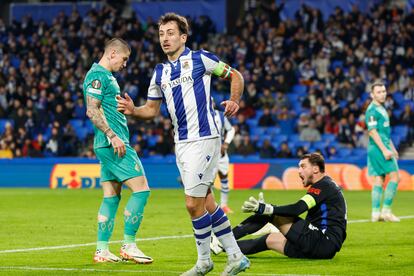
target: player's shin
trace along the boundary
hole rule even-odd
[[[268,234],[256,239],[242,240],[237,242],[243,254],[248,255],[253,254],[267,250],[268,250],[267,243],[266,245],[266,240],[269,235],[270,234]]]
[[[119,204],[120,200],[120,196],[113,196],[111,197],[105,197],[103,200],[99,210],[98,217],[98,236],[97,249],[105,250],[108,249],[108,242],[112,234],[114,226],[114,222],[116,214]]]
[[[384,198],[383,211],[386,211],[391,209],[391,206],[396,193],[398,187],[398,183],[394,181],[390,181],[387,185],[384,195]]]
[[[144,208],[147,202],[148,196],[149,198],[150,191],[141,191],[132,193],[130,198],[125,208],[124,215],[124,221],[125,225],[124,232],[124,244],[128,244],[135,243],[136,234],[140,226],[143,216]]]
[[[242,254],[233,234],[230,223],[227,217],[221,208],[218,206],[211,216],[212,222],[213,231],[216,236],[219,240],[223,246],[229,258],[237,259],[241,259]]]
[[[207,212],[200,217],[196,218],[192,220],[193,228],[196,244],[198,255],[198,259],[197,263],[205,262],[210,260],[210,242],[212,226],[211,215]]]

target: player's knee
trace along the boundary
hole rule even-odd
[[[204,207],[203,209],[202,207],[204,206],[199,206],[201,205],[197,203],[199,202],[192,201],[188,201],[187,200],[186,205],[187,210],[192,217],[197,217],[205,213]]]
[[[108,217],[101,214],[98,214],[98,222],[103,223],[108,221]]]

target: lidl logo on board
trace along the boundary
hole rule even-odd
[[[87,188],[91,188],[100,187],[100,164],[56,164],[51,172],[50,181],[50,189],[63,188],[74,189]]]

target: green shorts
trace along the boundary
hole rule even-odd
[[[142,176],[145,176],[145,172],[141,162],[138,157],[134,149],[127,145],[126,146],[126,154],[120,158],[116,153],[115,155],[113,147],[95,148],[94,150],[97,157],[100,161],[101,165],[101,182],[112,181],[123,182],[131,178]]]
[[[384,176],[392,172],[398,172],[399,168],[398,167],[397,161],[394,157],[388,160],[385,159],[382,153],[379,149],[374,148],[368,151],[367,159],[368,159],[367,165],[368,169],[368,175],[371,176]]]

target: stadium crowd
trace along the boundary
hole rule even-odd
[[[229,154],[258,156],[262,158],[282,157],[287,158],[300,156],[310,150],[321,150],[329,159],[357,152],[364,154],[368,139],[364,120],[364,112],[369,103],[369,83],[376,79],[386,80],[389,95],[385,104],[395,131],[393,137],[397,146],[402,142],[410,146],[414,137],[414,42],[414,9],[409,12],[379,4],[368,13],[361,13],[356,6],[348,14],[338,8],[325,22],[321,11],[304,5],[298,10],[294,20],[282,20],[279,14],[283,7],[283,3],[279,5],[252,7],[245,10],[243,17],[236,22],[236,32],[232,34],[217,34],[210,19],[206,16],[190,19],[191,31],[189,47],[207,49],[239,70],[244,76],[246,87],[239,114],[233,122],[236,129],[236,136],[229,150]],[[75,11],[70,17],[60,13],[49,26],[44,22],[34,22],[28,15],[21,21],[8,25],[0,19],[0,157],[80,156],[94,158],[92,145],[93,127],[87,118],[81,85],[85,74],[93,62],[101,56],[100,49],[106,39],[116,36],[126,39],[133,49],[127,68],[116,75],[122,90],[130,95],[138,105],[144,103],[150,78],[155,64],[163,61],[159,42],[156,21],[141,23],[136,17],[122,18],[117,10],[105,5],[100,11],[91,10],[84,19]],[[149,123],[129,118],[132,145],[141,157],[173,154],[172,125],[163,107],[161,116]],[[229,87],[219,80],[213,80],[214,96],[217,102],[228,96]]]

